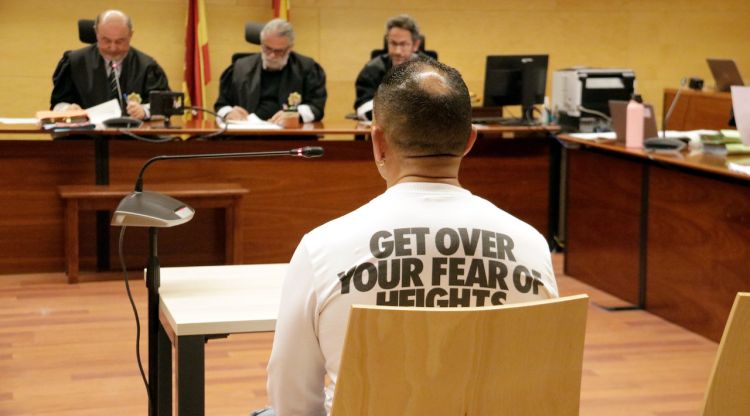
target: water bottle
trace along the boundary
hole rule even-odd
[[[644,134],[644,129],[645,109],[642,98],[639,94],[634,94],[627,106],[626,115],[626,148],[643,148]]]

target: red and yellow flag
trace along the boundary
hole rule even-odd
[[[206,87],[211,79],[205,5],[204,0],[188,0],[189,4],[187,17],[185,43],[185,56],[183,90],[185,94],[185,106],[206,107]],[[195,119],[203,119],[203,112],[198,112]]]
[[[275,18],[281,18],[288,21],[290,20],[289,10],[290,10],[290,0],[272,0],[272,5]]]

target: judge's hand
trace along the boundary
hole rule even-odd
[[[66,111],[71,111],[82,110],[82,109],[78,104],[72,103],[66,107]]]
[[[142,105],[134,101],[128,101],[126,109],[129,116],[137,119],[142,120],[146,117],[146,112]]]
[[[272,123],[279,124],[283,124],[283,120],[284,110],[280,110],[271,117],[268,121]]]
[[[246,120],[249,115],[249,113],[243,108],[238,106],[234,106],[230,112],[225,115],[225,120]]]

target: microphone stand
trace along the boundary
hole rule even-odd
[[[665,114],[662,121],[662,138],[666,138],[667,125],[669,121],[679,99],[683,91],[685,85],[687,81],[687,78],[683,78],[680,83],[680,85],[675,94],[675,96],[670,105],[669,109]]]
[[[158,228],[168,228],[188,222],[194,217],[194,209],[176,199],[157,192],[143,191],[143,176],[146,168],[156,161],[167,160],[221,158],[238,158],[288,156],[309,158],[322,156],[324,152],[323,147],[309,146],[285,151],[168,155],[156,156],[145,162],[137,177],[134,191],[122,199],[113,215],[111,226],[124,226],[149,227],[149,254],[146,273],[146,281],[148,297],[148,368],[149,416],[172,416],[171,347],[168,336],[159,323],[159,311],[160,263],[158,257]]]
[[[111,71],[113,71],[116,86],[118,103],[120,104],[121,112],[121,116],[126,116],[127,114],[126,106],[123,97],[121,86],[119,80],[120,75],[117,70],[117,64],[113,61],[111,61]]]

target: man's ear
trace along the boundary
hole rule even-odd
[[[413,48],[413,52],[417,52],[419,50],[421,43],[421,38],[418,38],[415,42],[414,40]]]
[[[463,156],[467,155],[472,148],[476,141],[478,133],[476,127],[472,125],[471,130],[470,136],[468,140],[464,151]]]
[[[377,125],[373,124],[371,126],[371,136],[373,148],[373,155],[375,161],[379,161],[385,158],[386,152],[388,146],[385,137],[385,132],[383,128]]]

